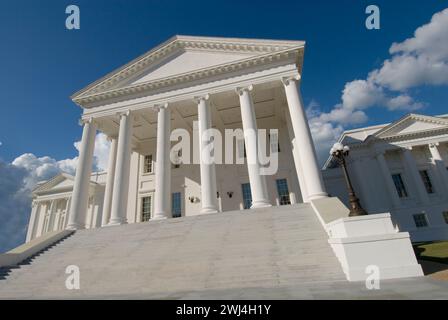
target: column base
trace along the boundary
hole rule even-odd
[[[155,216],[148,221],[154,220],[152,221],[157,220],[164,220],[169,218],[164,214],[155,214]]]
[[[218,209],[213,207],[209,207],[205,208],[202,208],[200,212],[201,214],[205,214],[218,213]]]
[[[84,229],[84,227],[79,224],[70,224],[72,225],[67,225],[65,229],[68,230],[77,230]]]
[[[267,201],[256,201],[258,202],[253,202],[250,208],[253,209],[259,208],[270,207],[273,205]]]
[[[116,226],[127,224],[127,222],[123,220],[119,220],[117,221],[111,221],[106,225],[105,226],[105,227]]]
[[[310,202],[311,200],[315,200],[323,198],[328,198],[328,194],[324,192],[320,193],[314,194],[311,195],[308,195],[308,198],[306,202]]]

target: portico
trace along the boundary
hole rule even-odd
[[[247,176],[245,200],[253,208],[277,205],[281,203],[270,195],[273,183],[289,194],[286,202],[308,201],[326,196],[301,98],[300,87],[304,42],[209,38],[176,36],[135,60],[77,93],[72,98],[83,110],[83,133],[78,166],[67,228],[73,229],[84,228],[79,218],[85,212],[88,200],[85,191],[91,172],[95,132],[99,130],[110,137],[111,145],[101,225],[120,225],[130,220],[139,221],[129,216],[129,197],[135,197],[132,190],[137,193],[134,209],[150,201],[153,208],[151,219],[171,218],[173,202],[180,198],[179,206],[187,206],[198,208],[197,213],[210,213],[232,209],[232,197],[240,187],[227,185],[233,169],[236,178]],[[223,132],[227,128],[242,128],[244,135],[244,165],[225,165],[210,163],[210,156],[205,152],[211,138],[205,135],[212,128]],[[281,159],[287,166],[279,165],[279,172],[291,170],[294,174],[286,173],[284,181],[272,181],[272,177],[260,174],[263,166],[259,158],[259,136],[253,133],[259,128],[280,130]],[[199,154],[193,154],[199,161],[199,168],[189,163],[173,166],[170,137],[171,129],[182,128],[192,134],[192,143],[199,145]],[[147,156],[155,160],[154,169],[139,176],[139,162],[148,161]],[[146,193],[145,188],[153,195],[150,200],[137,196]],[[199,193],[188,186],[193,180],[199,188]],[[183,178],[177,171],[181,165],[185,171]],[[198,121],[198,131],[194,130],[193,121]]]

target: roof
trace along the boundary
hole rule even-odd
[[[391,123],[372,126],[344,131],[338,140],[338,142],[354,147],[366,145],[377,140],[390,142],[395,141],[399,141],[408,139],[412,139],[417,136],[421,137],[441,133],[446,133],[448,130],[448,115],[436,116],[431,116],[413,113],[410,113]],[[330,155],[323,167],[325,169],[331,167],[332,163],[332,158]]]
[[[97,97],[102,93],[113,91],[118,88],[123,89],[143,90],[152,89],[157,81],[165,84],[175,76],[183,75],[182,69],[175,74],[163,74],[144,81],[135,82],[131,81],[148,71],[152,72],[177,55],[187,52],[200,52],[204,54],[222,54],[223,59],[218,59],[209,64],[200,64],[190,70],[186,69],[188,74],[196,72],[192,77],[199,77],[201,72],[213,74],[218,72],[217,68],[227,66],[244,63],[243,67],[249,67],[255,60],[265,59],[269,60],[269,56],[284,54],[294,51],[300,50],[302,56],[297,60],[298,69],[301,71],[305,41],[294,41],[259,39],[228,38],[218,37],[207,37],[176,35],[121,67],[109,73],[72,95],[71,99],[80,105],[87,101],[87,97]],[[181,69],[186,63],[180,65]]]

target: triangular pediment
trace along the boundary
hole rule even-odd
[[[238,62],[243,63],[272,54],[284,52],[290,50],[301,50],[301,57],[303,57],[303,49],[306,42],[300,41],[262,40],[256,39],[221,38],[183,36],[175,36],[139,57],[74,94],[71,98],[76,102],[97,95],[108,92],[125,89],[134,89],[138,86],[158,81],[167,81],[171,78],[188,75],[197,72],[206,72],[215,68],[229,65]],[[300,59],[298,65],[299,71],[302,63]]]
[[[138,74],[137,78],[125,84],[125,85],[142,83],[150,81],[169,77],[206,68],[208,68],[231,62],[237,61],[243,59],[253,56],[253,54],[243,53],[239,54],[235,53],[205,52],[190,50],[184,51],[182,50],[171,57],[150,68],[145,69],[141,74]]]
[[[74,181],[74,176],[66,173],[61,173],[46,181],[41,183],[33,190],[33,194],[44,194],[70,191],[73,189]],[[98,184],[93,181],[90,181],[90,187],[94,187]]]
[[[374,134],[373,136],[381,139],[394,137],[421,133],[428,132],[435,130],[444,129],[448,129],[448,120],[441,118],[437,117],[414,114],[409,114],[395,122],[390,124]]]
[[[40,184],[33,190],[33,193],[37,193],[48,192],[52,190],[58,190],[72,188],[73,186],[74,181],[74,177],[71,175],[64,173],[60,173],[47,181]]]

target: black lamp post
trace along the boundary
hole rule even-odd
[[[335,143],[330,151],[330,155],[337,159],[343,171],[349,195],[350,211],[349,216],[358,216],[367,215],[367,213],[362,207],[356,195],[354,190],[347,170],[345,158],[349,155],[349,147],[345,146],[340,143]]]

